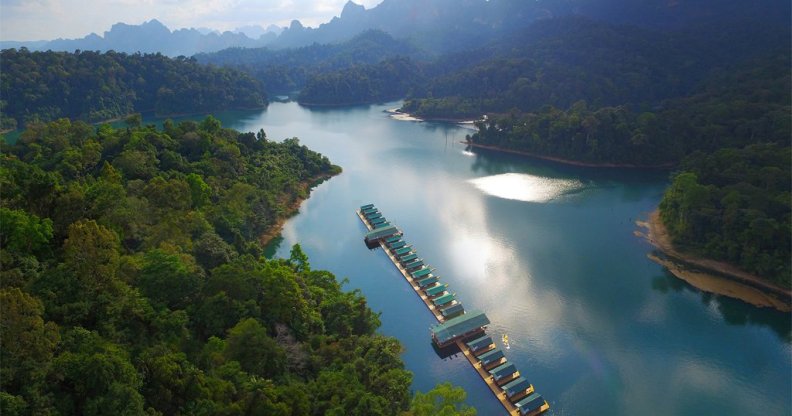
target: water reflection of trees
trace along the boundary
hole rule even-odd
[[[704,305],[710,305],[714,303],[724,321],[729,325],[737,326],[756,325],[769,327],[782,340],[787,343],[792,343],[792,315],[769,308],[760,308],[737,299],[701,291],[683,280],[676,277],[669,270],[664,270],[663,275],[654,277],[651,283],[653,289],[662,293],[669,293],[673,292],[680,293],[687,290],[699,294],[701,301]]]

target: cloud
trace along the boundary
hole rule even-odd
[[[297,19],[307,26],[317,26],[340,14],[346,0],[121,0],[99,1],[71,0],[0,0],[0,40],[48,40],[58,38],[80,38],[93,32],[101,35],[115,23],[138,24],[156,18],[172,30],[193,27],[206,27],[223,31],[247,25],[257,25],[266,26],[270,24],[285,26],[293,19]],[[355,0],[370,9],[383,0]]]

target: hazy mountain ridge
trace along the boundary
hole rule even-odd
[[[243,33],[237,32],[224,32],[219,34],[214,32],[205,33],[206,29],[180,29],[172,31],[157,20],[153,19],[140,25],[130,25],[123,23],[117,23],[102,36],[92,33],[80,39],[58,39],[50,41],[28,42],[16,42],[12,41],[0,42],[0,46],[4,49],[25,47],[32,51],[43,51],[50,50],[71,52],[76,50],[111,51],[130,53],[161,53],[168,56],[191,56],[197,53],[216,51],[232,47],[245,47],[254,48],[266,45],[278,37],[270,30],[257,39],[252,39]]]
[[[497,38],[521,29],[538,20],[574,15],[614,23],[666,29],[680,27],[696,22],[719,21],[735,18],[752,18],[773,24],[789,24],[790,4],[781,0],[762,0],[724,4],[716,0],[651,0],[640,2],[617,0],[385,0],[370,10],[349,0],[339,15],[315,28],[307,27],[296,19],[285,29],[252,25],[221,33],[200,29],[181,29],[172,31],[155,19],[139,25],[116,24],[102,36],[93,33],[79,39],[58,39],[50,41],[22,42],[8,41],[0,42],[0,47],[63,51],[86,50],[156,53],[174,56],[213,52],[228,48],[257,48],[266,46],[272,49],[294,48],[312,45],[342,43],[368,30],[380,30],[398,39],[407,39],[424,49],[440,53],[452,52],[483,46]]]

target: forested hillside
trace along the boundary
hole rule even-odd
[[[135,112],[154,112],[160,115],[209,112],[233,108],[258,108],[266,105],[266,95],[259,83],[246,74],[233,69],[209,67],[183,57],[172,59],[159,54],[134,55],[112,52],[103,53],[84,51],[74,53],[56,52],[30,52],[26,50],[7,49],[1,52],[2,68],[0,75],[0,112],[3,130],[23,126],[32,121],[48,121],[63,117],[88,121],[99,121],[122,117]]]
[[[538,112],[524,113],[517,111],[501,115],[494,115],[485,122],[477,122],[478,132],[468,138],[472,143],[493,146],[540,155],[593,163],[648,165],[675,164],[694,151],[713,152],[724,147],[742,147],[756,143],[776,143],[783,146],[789,144],[790,124],[790,90],[792,84],[788,70],[790,61],[788,52],[752,61],[743,68],[714,77],[689,97],[670,100],[653,110],[637,111],[627,106],[594,107],[581,100],[565,111],[549,105]]]
[[[753,21],[722,22],[665,32],[610,24],[577,17],[568,17],[537,22],[519,33],[501,39],[485,48],[469,52],[468,65],[457,55],[441,58],[428,65],[426,81],[415,85],[402,110],[423,117],[468,117],[491,113],[502,113],[517,109],[521,111],[537,111],[548,105],[565,109],[583,99],[593,108],[622,105],[638,108],[653,108],[666,99],[689,95],[714,74],[731,71],[748,61],[778,51],[785,51],[789,31],[773,26],[759,26]]]
[[[712,154],[697,153],[686,159],[660,204],[661,217],[674,241],[681,248],[709,257],[734,263],[744,269],[763,277],[784,288],[792,288],[792,272],[790,268],[792,247],[792,214],[790,180],[792,153],[790,146],[762,144],[741,148],[724,148]]]
[[[394,58],[385,60],[377,64],[363,65],[356,65],[340,71],[314,75],[308,80],[307,84],[301,91],[297,98],[301,104],[312,105],[341,105],[362,104],[399,99],[405,95],[421,76],[418,66],[408,58]]]
[[[0,164],[0,336],[1,412],[5,415],[59,414],[68,415],[132,414],[393,415],[409,409],[411,374],[403,368],[399,341],[375,334],[379,321],[359,292],[346,292],[330,272],[312,269],[300,246],[294,246],[289,260],[264,260],[258,238],[286,213],[295,198],[305,197],[308,183],[340,171],[324,157],[289,139],[281,143],[269,141],[262,130],[256,135],[222,128],[211,116],[200,122],[165,123],[164,130],[139,126],[139,118],[131,117],[127,128],[97,127],[62,119],[46,124],[31,124],[14,146],[5,147]],[[438,393],[464,399],[464,393],[445,385]],[[416,407],[427,401],[426,396],[416,396]]]
[[[303,89],[310,80],[315,77],[332,76],[341,78],[355,88],[364,88],[354,84],[359,80],[345,71],[351,67],[374,65],[386,60],[402,57],[419,57],[425,54],[406,41],[398,41],[386,33],[376,30],[369,30],[361,33],[346,42],[338,44],[316,44],[293,49],[274,50],[266,48],[245,49],[241,48],[227,49],[216,53],[195,55],[198,62],[236,68],[246,72],[261,82],[269,93],[289,93]],[[397,74],[407,80],[412,79],[406,74]],[[333,74],[334,71],[343,71],[340,75]],[[381,71],[377,73],[384,76],[386,71]]]

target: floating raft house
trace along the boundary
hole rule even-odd
[[[441,314],[444,318],[449,319],[460,315],[464,313],[464,306],[460,303],[456,303],[450,306],[445,307],[440,310]]]
[[[539,394],[531,394],[526,397],[515,403],[515,407],[519,410],[521,415],[526,415],[537,414],[545,411],[549,409],[549,406],[543,397]]]
[[[541,395],[535,393],[533,386],[526,378],[522,376],[514,364],[508,362],[503,352],[485,331],[490,321],[482,311],[465,311],[464,307],[448,289],[448,285],[440,282],[438,277],[433,274],[434,270],[428,266],[419,258],[413,247],[403,240],[401,231],[386,220],[373,203],[360,206],[358,215],[369,230],[364,239],[368,248],[383,247],[391,260],[440,323],[431,327],[431,336],[436,345],[441,348],[454,344],[458,346],[473,367],[511,416],[534,416],[549,410],[549,405]]]
[[[513,400],[527,395],[533,392],[533,387],[530,382],[526,379],[521,376],[514,380],[502,386],[502,388],[506,394],[509,399]]]
[[[439,295],[443,293],[446,289],[448,287],[447,284],[438,284],[438,285],[427,288],[425,291],[426,295],[431,297]]]
[[[486,315],[480,311],[472,311],[448,320],[442,324],[436,325],[431,328],[431,335],[438,347],[442,348],[451,344],[457,340],[480,332],[484,330],[485,326],[491,324]]]
[[[480,337],[466,342],[466,344],[472,352],[476,353],[483,350],[488,350],[495,345],[491,337],[486,335]]]
[[[518,371],[514,364],[508,362],[488,371],[492,376],[494,381],[499,382],[506,380],[518,373]]]
[[[501,349],[496,347],[496,348],[477,356],[477,357],[484,368],[492,367],[495,364],[500,364],[502,359],[504,359],[504,354]]]
[[[433,284],[438,282],[440,280],[435,276],[430,276],[418,281],[417,280],[418,286],[422,288]]]

